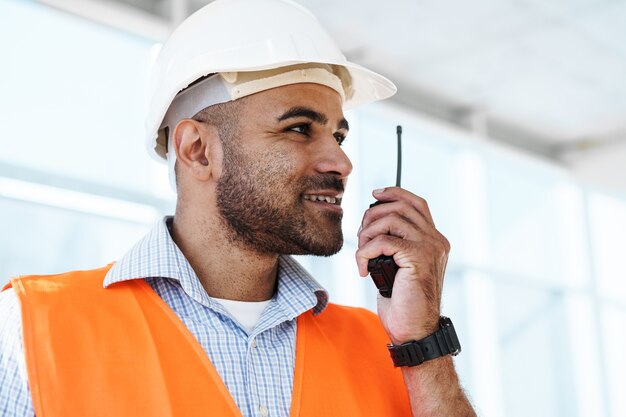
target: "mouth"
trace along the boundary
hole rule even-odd
[[[316,203],[323,203],[328,204],[340,207],[343,196],[343,192],[321,192],[319,193],[312,193],[303,195],[304,200],[307,200]]]

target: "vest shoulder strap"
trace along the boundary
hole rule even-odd
[[[206,410],[213,410],[218,416],[241,417],[241,414],[213,366],[199,344],[174,313],[142,279],[120,282],[103,290],[102,281],[109,267],[95,270],[74,272],[52,276],[30,276],[12,280],[12,285],[21,302],[25,352],[32,399],[36,415],[40,417],[85,416],[103,417],[118,416],[192,417],[205,414]]]

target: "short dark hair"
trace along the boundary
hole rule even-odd
[[[194,115],[192,119],[199,122],[212,124],[218,131],[219,137],[224,151],[228,154],[228,150],[232,147],[237,139],[239,132],[239,119],[245,98],[232,101],[216,104],[205,108]],[[174,168],[176,185],[178,188],[178,162],[176,161]]]
[[[214,125],[218,130],[218,132],[222,141],[228,137],[236,133],[239,129],[239,119],[244,98],[232,101],[216,104],[205,108],[192,117],[193,120]]]

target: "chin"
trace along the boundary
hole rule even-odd
[[[303,252],[297,254],[310,255],[329,257],[339,252],[343,246],[344,239],[340,228],[339,231],[331,236],[320,236],[314,241],[309,241],[302,245]]]

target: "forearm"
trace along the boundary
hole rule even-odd
[[[462,389],[451,357],[447,356],[425,362],[415,367],[403,367],[403,374],[410,400],[413,417],[474,417],[476,414]]]
[[[361,277],[367,275],[369,261],[381,255],[391,256],[398,267],[393,286],[393,294],[390,298],[378,296],[378,315],[393,345],[398,346],[411,341],[420,341],[438,331],[441,324],[441,299],[445,270],[451,243],[436,229],[426,200],[398,187],[388,187],[381,190],[376,190],[373,194],[378,201],[386,204],[377,204],[366,211],[358,235],[359,248],[355,254]],[[413,417],[472,417],[476,415],[460,386],[451,356],[441,356],[424,362],[414,367],[403,367],[403,374],[411,404]]]

